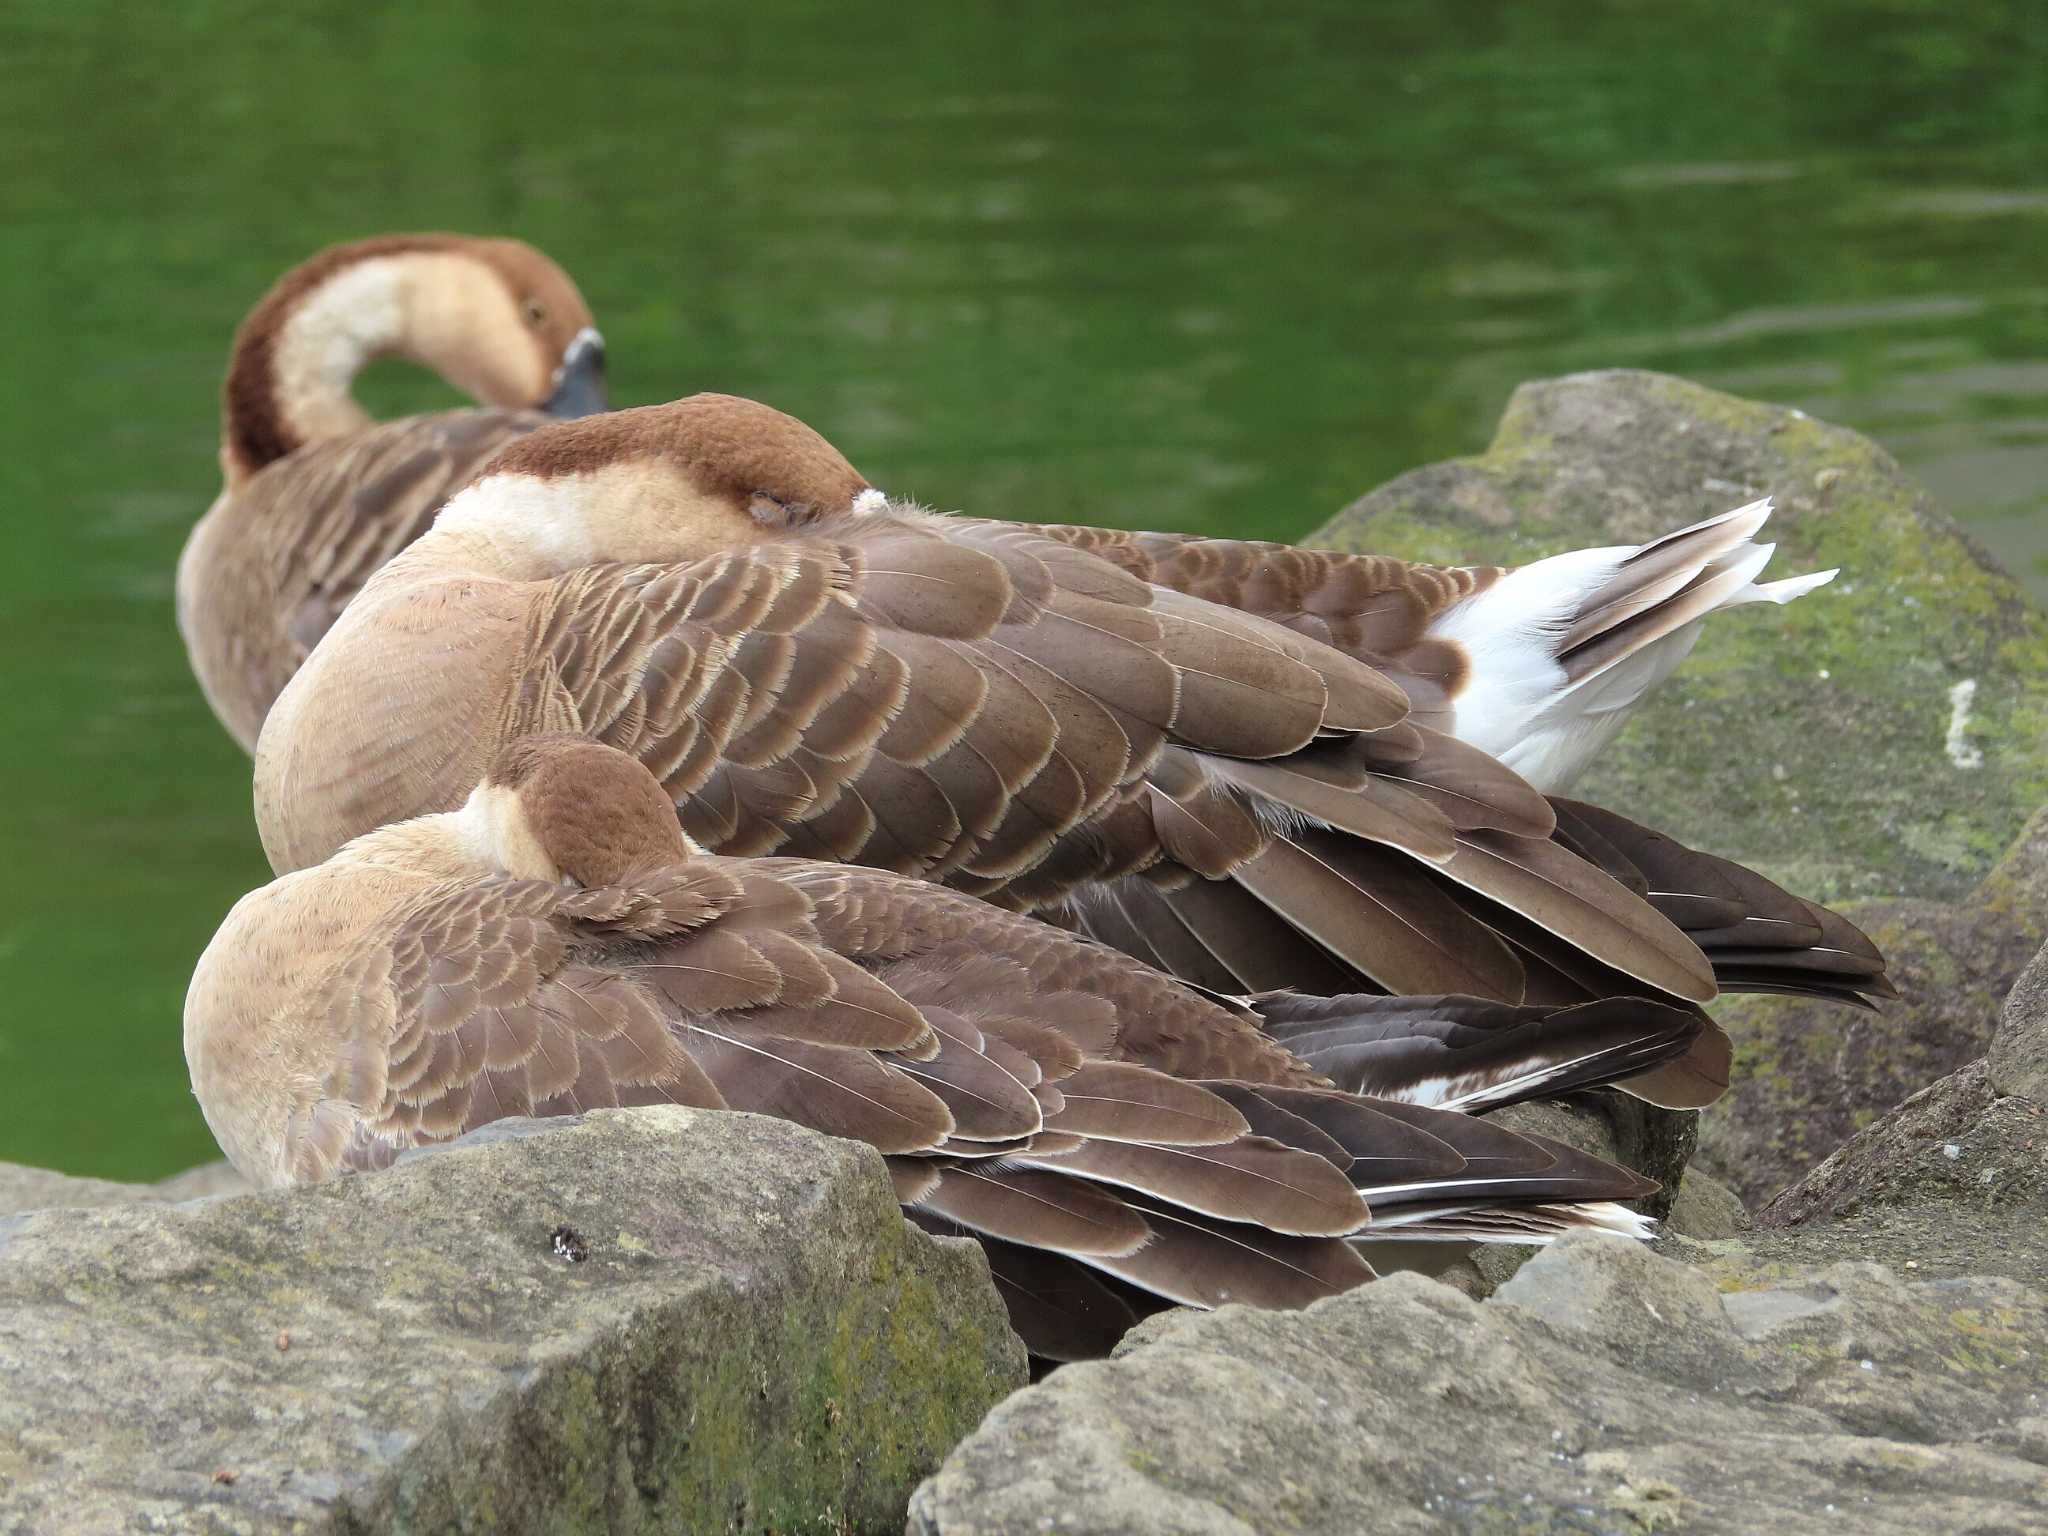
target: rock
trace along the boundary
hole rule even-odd
[[[2014,990],[1987,1059],[1981,1057],[1919,1091],[1857,1133],[1762,1210],[1758,1225],[1738,1242],[1664,1245],[1730,1283],[1751,1283],[1823,1256],[1849,1254],[1879,1258],[1925,1277],[1975,1273],[2007,1275],[2038,1283],[2048,1274],[2048,1106],[2030,1095],[2004,1092],[2006,1084],[2029,1082],[2021,1071],[2002,1081],[1992,1062],[2029,1058],[2009,1042],[2038,1026],[2038,960]]]
[[[11,1163],[0,1163],[0,1215],[52,1208],[90,1208],[153,1200],[157,1197],[152,1186],[124,1183],[62,1174],[52,1170]]]
[[[2048,949],[2013,987],[1989,1053],[1908,1098],[1858,1133],[1762,1210],[1759,1223],[1792,1243],[1885,1254],[1932,1272],[1951,1272],[1959,1265],[2036,1280],[2048,1276],[2048,1102],[2012,1088],[2039,1088],[2040,1031],[2048,977]]]
[[[157,1198],[171,1202],[251,1192],[254,1186],[225,1160],[216,1160],[187,1170],[159,1181],[152,1186]]]
[[[1699,1168],[1688,1168],[1682,1177],[1676,1197],[1665,1220],[1664,1231],[1684,1238],[1709,1241],[1733,1238],[1753,1227],[1754,1223],[1739,1196]]]
[[[2048,807],[2030,819],[2014,846],[1966,899],[1952,903],[1897,901],[1848,904],[1844,909],[1883,950],[1902,998],[1871,1014],[1805,999],[1763,996],[1726,997],[1714,1009],[1736,1046],[1730,1092],[1701,1116],[1698,1162],[1758,1208],[1915,1091],[1985,1054],[2015,980],[2048,935]]]
[[[1025,1379],[1025,1360],[973,1243],[934,1240],[902,1222],[880,1160],[871,1150],[766,1118],[661,1108],[596,1113],[574,1121],[502,1122],[455,1146],[325,1186],[192,1203],[43,1211],[0,1220],[0,1527],[29,1530],[522,1532],[571,1529],[898,1530],[908,1492],[992,1404]]]
[[[1839,1265],[1766,1288],[1725,1294],[1706,1276],[1622,1240],[1580,1233],[1546,1250],[1483,1304],[1423,1278],[1399,1275],[1295,1313],[1169,1313],[1139,1328],[1112,1361],[1069,1367],[1001,1404],[912,1498],[911,1536],[981,1536],[1038,1531],[1214,1536],[1339,1531],[1645,1532],[1659,1530],[1904,1533],[2041,1529],[2048,1461],[2048,1295],[2004,1278],[1912,1283],[1874,1265]]]
[[[2001,1094],[2024,1096],[2036,1102],[2048,1104],[2048,945],[2044,945],[2013,986],[2001,1015],[1999,1027],[1989,1048],[1988,1069],[1992,1089]]]
[[[1958,1219],[1982,1225],[2003,1209],[2024,1213],[2033,1222],[2048,1216],[2048,1115],[2035,1100],[1995,1093],[1985,1061],[1979,1060],[1923,1089],[1851,1139],[1766,1207],[1759,1218],[1765,1227],[1789,1228],[1874,1208],[1943,1204],[1956,1207]]]
[[[1740,861],[1819,901],[1885,894],[1957,899],[1979,881],[2048,792],[2048,618],[1868,439],[1784,408],[1736,399],[1666,375],[1616,370],[1532,383],[1517,390],[1486,453],[1416,470],[1361,498],[1305,543],[1456,563],[1517,563],[1578,546],[1640,541],[1768,493],[1777,499],[1775,573],[1841,566],[1835,585],[1787,607],[1724,615],[1709,623],[1690,662],[1653,696],[1576,792]]]
[[[49,1208],[85,1208],[132,1203],[160,1203],[246,1192],[252,1186],[224,1160],[190,1169],[154,1184],[124,1183],[62,1174],[52,1170],[0,1162],[0,1215]]]

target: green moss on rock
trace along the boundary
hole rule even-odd
[[[1767,493],[1776,498],[1777,573],[1841,566],[1835,585],[1782,609],[1755,609],[1711,621],[1686,667],[1653,697],[1579,788],[1579,793],[1747,863],[1815,899],[1902,894],[1956,898],[1980,880],[2048,793],[2048,620],[1872,441],[1788,409],[1735,398],[1665,375],[1615,370],[1534,383],[1517,390],[1486,453],[1416,470],[1363,497],[1305,542],[1452,563],[1519,563],[1583,545],[1637,542]],[[1953,688],[1975,684],[1952,757]]]
[[[40,1529],[60,1510],[71,1528],[126,1528],[142,1510],[163,1530],[895,1532],[910,1489],[1026,1372],[978,1246],[934,1239],[903,1223],[879,1158],[869,1149],[759,1117],[648,1108],[535,1126],[515,1121],[377,1176],[196,1205],[45,1211],[6,1222],[0,1292],[7,1390],[0,1394],[0,1510]],[[554,1252],[553,1231],[566,1225],[583,1237],[589,1259],[570,1265]]]
[[[2048,934],[2048,808],[2042,809],[1973,892],[1959,902],[1883,901],[1846,904],[1843,909],[1883,950],[1901,997],[1873,1014],[1797,998],[1757,996],[1724,997],[1714,1008],[1736,1047],[1730,1091],[1701,1115],[1699,1162],[1758,1208],[1911,1094],[1986,1054],[2008,993]]]

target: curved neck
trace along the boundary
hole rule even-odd
[[[447,325],[419,326],[417,317],[455,309],[467,315],[470,306],[457,303],[477,282],[473,263],[444,249],[428,247],[368,255],[329,270],[303,269],[287,277],[252,311],[237,336],[223,397],[222,468],[230,488],[271,462],[313,443],[364,429],[372,420],[352,396],[353,383],[364,366],[380,356],[398,354],[460,380],[465,359],[450,349],[458,342]]]

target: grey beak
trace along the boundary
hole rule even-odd
[[[550,416],[567,419],[601,413],[609,409],[604,377],[605,351],[603,338],[595,328],[584,327],[571,341],[553,377],[553,391],[540,408]]]

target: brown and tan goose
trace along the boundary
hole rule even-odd
[[[215,1136],[239,1169],[262,1185],[325,1179],[498,1119],[655,1102],[768,1113],[876,1146],[916,1220],[982,1237],[1028,1343],[1054,1359],[1103,1352],[1137,1313],[1165,1303],[1297,1306],[1369,1279],[1378,1241],[1540,1241],[1580,1225],[1640,1236],[1648,1225],[1616,1204],[1655,1187],[1630,1171],[1439,1106],[1483,1107],[1602,1080],[1683,1051],[1702,1023],[1695,1010],[1647,1003],[1520,1009],[1456,999],[1222,997],[1177,983],[1115,951],[944,888],[884,872],[799,860],[708,857],[685,840],[667,791],[631,757],[577,736],[553,735],[513,742],[458,809],[379,829],[238,902],[199,962],[186,1003],[185,1046],[195,1091]],[[1312,1028],[1323,1053],[1295,1054],[1268,1031],[1290,1021]]]
[[[603,343],[575,283],[545,255],[515,240],[428,234],[387,236],[331,247],[283,276],[252,310],[236,334],[223,394],[221,461],[225,489],[187,541],[177,573],[178,620],[194,670],[215,714],[251,752],[267,709],[303,659],[369,575],[428,526],[440,504],[496,451],[548,419],[603,410]],[[352,396],[353,382],[367,362],[392,353],[430,367],[485,406],[374,424]]]
[[[1592,807],[1548,800],[1484,752],[1412,720],[1408,694],[1383,670],[1267,620],[1142,580],[1085,550],[1018,525],[937,516],[889,502],[809,427],[749,400],[706,396],[544,429],[512,445],[448,504],[432,531],[376,575],[278,701],[256,756],[256,814],[274,869],[303,868],[382,822],[459,805],[503,744],[533,731],[582,730],[630,753],[656,773],[700,846],[731,854],[788,853],[915,873],[1011,908],[1059,917],[1186,980],[1222,991],[1461,993],[1512,1003],[1565,1003],[1647,993],[1703,1002],[1722,984],[1860,998],[1888,993],[1881,959],[1854,927],[1751,874]],[[1709,1031],[1686,1060],[1630,1086],[1663,1103],[1704,1103],[1726,1086],[1726,1038]]]

